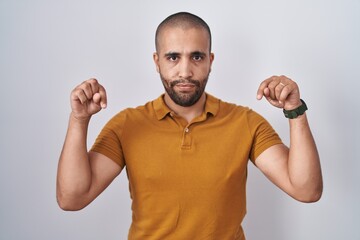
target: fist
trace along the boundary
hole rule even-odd
[[[267,99],[269,103],[278,108],[283,108],[287,110],[291,110],[297,108],[302,104],[300,100],[300,94],[298,86],[294,81],[287,77],[282,75],[283,76],[273,76],[263,81],[260,85],[257,92],[257,100],[261,100],[263,96]]]
[[[107,106],[107,98],[105,88],[101,85],[98,82],[95,78],[92,78],[86,81],[85,81],[76,87],[71,93],[71,98],[70,96],[71,103],[72,113],[75,118],[80,119],[87,119],[91,117],[91,116]]]

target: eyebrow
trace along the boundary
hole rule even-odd
[[[191,53],[192,56],[197,55],[204,56],[202,57],[206,56],[206,53],[201,51],[195,51]]]
[[[177,57],[181,55],[180,53],[176,52],[167,52],[169,53],[165,53],[164,56],[167,57],[172,57],[176,56]],[[190,55],[193,56],[195,55],[206,56],[206,53],[201,51],[193,51],[195,52],[191,52]]]
[[[164,54],[165,57],[169,57],[180,56],[180,53],[176,52],[169,52]]]

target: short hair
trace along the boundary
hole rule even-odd
[[[169,16],[161,22],[157,28],[155,36],[155,43],[156,51],[158,51],[159,45],[159,36],[162,30],[167,27],[171,27],[190,28],[199,28],[203,29],[208,33],[209,37],[209,50],[211,53],[211,48],[212,42],[211,37],[211,33],[210,29],[208,25],[204,20],[197,16],[191,13],[187,12],[179,12]]]

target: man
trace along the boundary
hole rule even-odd
[[[156,51],[153,56],[154,61],[165,89],[165,93],[157,99],[134,109],[127,109],[119,113],[108,122],[98,137],[91,150],[87,152],[86,139],[88,126],[91,116],[107,106],[107,102],[105,89],[96,79],[90,79],[77,86],[71,93],[71,111],[67,135],[59,162],[57,185],[57,197],[60,207],[65,210],[79,210],[86,206],[98,196],[126,166],[130,187],[132,201],[133,219],[129,234],[130,239],[245,239],[241,224],[246,212],[245,188],[247,171],[247,164],[249,159],[275,184],[292,197],[303,202],[314,202],[320,198],[322,191],[322,179],[318,153],[306,117],[306,105],[300,98],[299,88],[295,82],[284,76],[273,76],[262,82],[256,95],[259,100],[265,97],[271,105],[284,109],[285,115],[289,118],[290,130],[290,148],[286,147],[266,120],[250,109],[221,101],[204,91],[214,58],[211,48],[211,34],[208,25],[200,18],[192,14],[182,12],[170,16],[161,23],[156,32]]]

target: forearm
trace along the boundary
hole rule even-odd
[[[74,116],[70,115],[68,130],[61,155],[59,161],[57,181],[57,196],[60,205],[65,205],[74,201],[81,202],[81,198],[89,191],[91,184],[91,167],[89,161],[86,142],[87,140],[87,131],[89,120],[77,120]]]
[[[288,166],[289,176],[290,181],[299,199],[305,201],[315,201],[320,198],[322,191],[322,179],[320,163],[318,152],[307,120],[306,113],[294,119],[290,119],[290,146]]]

